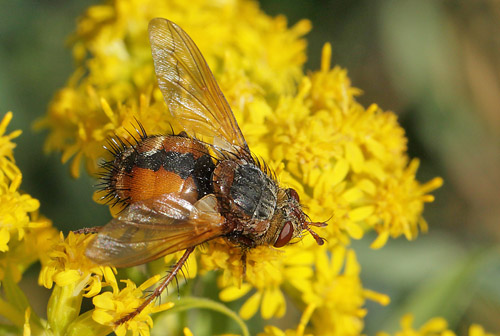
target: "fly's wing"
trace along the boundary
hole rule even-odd
[[[208,142],[217,147],[235,154],[240,153],[244,154],[249,153],[249,149],[232,112],[213,75],[200,51],[187,33],[174,23],[168,20],[160,18],[154,18],[149,24],[149,35],[156,75],[158,79],[159,85],[169,109],[172,114],[181,124],[187,133],[193,136],[202,135]]]
[[[197,245],[226,233],[224,219],[216,210],[217,201],[213,194],[205,196],[194,204],[172,194],[164,194],[156,198],[135,202],[122,212],[118,218],[113,219],[100,230],[96,238],[90,242],[86,250],[86,256],[97,264],[119,267],[127,267],[142,264],[156,259],[165,255]]]

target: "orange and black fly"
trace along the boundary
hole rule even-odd
[[[228,103],[221,91],[200,51],[184,30],[169,20],[157,18],[149,23],[149,36],[158,84],[170,112],[185,130],[179,134],[148,136],[142,126],[135,144],[113,139],[110,143],[114,158],[104,164],[103,188],[111,202],[125,205],[123,211],[103,227],[89,230],[99,233],[87,246],[86,256],[98,264],[119,267],[139,265],[174,252],[185,250],[183,255],[150,296],[134,311],[116,323],[123,323],[136,315],[156,298],[174,278],[196,246],[218,237],[223,237],[231,244],[241,247],[243,257],[250,248],[262,245],[282,247],[307,230],[319,245],[325,242],[309,226],[325,226],[325,223],[309,221],[300,204],[298,193],[293,189],[281,188],[271,172],[253,157]]]

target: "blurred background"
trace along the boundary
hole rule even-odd
[[[370,0],[298,1],[260,0],[261,7],[269,15],[285,14],[291,25],[303,18],[311,19],[314,28],[307,37],[309,42],[307,69],[318,69],[323,43],[331,41],[333,48],[332,63],[348,69],[352,84],[365,92],[359,99],[365,106],[375,103],[398,114],[409,140],[409,156],[421,158],[418,180],[424,182],[436,176],[444,177],[445,185],[434,193],[437,201],[425,207],[425,215],[431,231],[410,243],[403,239],[392,240],[380,251],[369,250],[373,236],[353,243],[361,263],[364,287],[389,294],[393,302],[386,308],[368,302],[365,333],[372,334],[380,330],[395,331],[402,315],[409,312],[415,314],[415,327],[435,316],[443,316],[458,334],[466,334],[470,323],[479,323],[492,332],[500,332],[500,4],[498,0]],[[31,131],[33,121],[43,115],[52,96],[64,84],[73,70],[71,53],[65,41],[74,29],[76,18],[97,1],[30,0],[0,1],[0,117],[9,110],[15,113],[8,132],[22,128],[23,134],[17,139],[16,160],[23,173],[22,189],[41,201],[41,212],[52,220],[54,225],[65,231],[104,223],[109,216],[107,208],[94,203],[91,198],[95,181],[85,175],[77,181],[69,178],[68,167],[60,165],[60,154],[45,155],[42,148],[45,135]]]

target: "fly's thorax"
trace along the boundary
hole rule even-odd
[[[266,243],[262,239],[267,233],[270,227],[276,208],[278,189],[276,182],[253,163],[241,162],[233,160],[224,160],[219,163],[213,173],[214,190],[219,202],[219,210],[226,218],[233,231],[251,241],[251,245],[261,245]]]

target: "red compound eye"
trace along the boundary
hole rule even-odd
[[[288,192],[290,196],[290,197],[294,198],[297,202],[300,202],[300,198],[296,190],[292,188],[290,188],[289,187]]]
[[[274,247],[278,247],[276,248],[282,247],[288,243],[291,239],[293,235],[293,228],[292,223],[289,221],[284,224],[284,225],[280,233],[278,238],[274,244]]]

